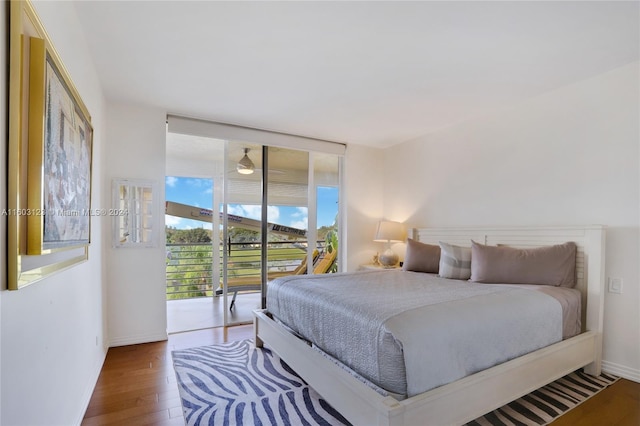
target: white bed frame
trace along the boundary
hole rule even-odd
[[[604,283],[605,228],[601,226],[583,227],[521,228],[467,228],[415,229],[412,236],[421,242],[432,243],[442,241],[470,247],[470,240],[490,245],[503,244],[516,247],[534,247],[573,241],[578,245],[577,265],[577,286],[583,296],[583,333],[579,335],[416,396],[401,401],[380,395],[290,333],[271,318],[266,310],[254,311],[255,345],[261,348],[264,343],[284,360],[326,400],[354,425],[414,425],[421,424],[454,425],[463,424],[491,411],[581,367],[589,374],[599,375],[601,371]]]

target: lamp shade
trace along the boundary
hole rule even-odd
[[[375,236],[374,241],[379,242],[400,242],[405,241],[406,237],[406,230],[403,224],[398,222],[388,221],[379,221],[377,229]]]

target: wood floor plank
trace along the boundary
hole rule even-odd
[[[82,423],[85,426],[117,424],[136,425],[163,425],[174,426],[183,424],[182,409],[171,357],[171,351],[193,347],[246,339],[253,337],[253,327],[250,325],[233,327],[199,330],[191,332],[171,334],[168,341],[110,348]]]
[[[179,398],[179,394],[177,386],[172,386],[169,390],[158,392],[158,388],[150,387],[144,392],[138,390],[114,394],[105,394],[101,397],[92,398],[84,417],[94,417],[112,412],[125,410],[137,406],[151,405],[161,403],[173,399]]]
[[[622,379],[600,392],[572,410],[566,413],[550,424],[553,426],[588,426],[597,425],[620,426],[636,426],[640,425],[640,383]]]
[[[82,425],[86,426],[114,424],[140,426],[146,425],[163,426],[174,426],[183,425],[182,410],[174,371],[172,366],[171,351],[176,350],[253,338],[253,327],[248,325],[234,327],[206,329],[183,333],[171,334],[168,341],[110,348],[89,404]],[[585,426],[600,425],[623,426],[640,426],[640,383],[622,379],[550,424],[554,426]]]

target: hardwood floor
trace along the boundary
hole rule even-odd
[[[82,425],[107,425],[111,424],[126,425],[184,425],[182,411],[170,351],[245,339],[253,337],[253,327],[250,325],[225,328],[220,327],[183,333],[171,334],[168,341],[110,348],[84,418]]]
[[[636,426],[640,425],[640,383],[635,382],[624,379],[621,379],[611,386],[607,388],[588,400],[551,423],[554,426],[590,426],[594,425],[619,426]]]
[[[171,359],[171,351],[174,350],[251,338],[254,330],[251,325],[226,328],[215,328],[175,334],[171,334],[168,341],[120,347],[109,349],[106,359],[83,420],[83,425],[106,425],[110,424],[127,425],[184,425],[180,401]],[[550,424],[554,426],[587,426],[596,425],[619,426],[640,426],[640,384],[622,379]]]

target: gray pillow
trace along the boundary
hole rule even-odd
[[[471,275],[471,259],[472,257],[471,248],[458,246],[442,242],[439,242],[439,244],[441,251],[438,273],[440,277],[465,280],[469,279]]]
[[[432,273],[438,273],[440,257],[440,248],[439,246],[422,243],[409,238],[408,237],[405,257],[403,265],[403,270],[410,271]]]
[[[568,287],[574,287],[575,281],[576,245],[572,242],[557,245],[526,249],[522,249],[504,246],[487,246],[472,241],[471,281],[489,283],[534,284]]]

